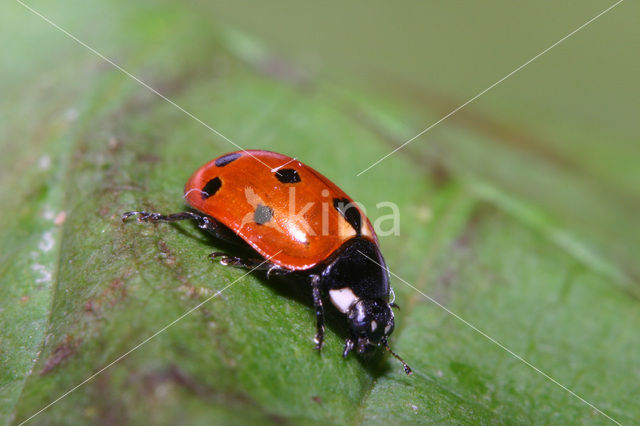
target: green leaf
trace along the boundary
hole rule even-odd
[[[576,394],[617,421],[628,424],[640,418],[637,355],[640,351],[637,268],[623,251],[637,246],[636,205],[625,199],[632,186],[609,193],[616,180],[584,180],[591,163],[575,152],[578,169],[547,155],[537,142],[514,147],[491,114],[460,113],[458,120],[442,124],[429,144],[418,141],[361,176],[357,173],[421,130],[409,124],[435,121],[442,115],[437,102],[427,97],[413,105],[401,94],[392,99],[335,84],[291,66],[240,31],[214,26],[208,13],[167,2],[152,7],[116,1],[102,4],[69,3],[70,11],[36,2],[34,7],[192,114],[196,120],[104,61],[16,3],[5,6],[0,22],[7,46],[0,73],[2,146],[0,199],[5,213],[0,224],[0,423],[19,423],[36,414],[35,422],[58,424],[131,423],[175,424],[318,423],[356,424],[441,423],[607,423],[608,419],[578,398]],[[400,307],[392,344],[416,372],[407,378],[395,359],[382,356],[341,358],[345,319],[331,309],[324,352],[313,351],[314,317],[308,288],[208,262],[207,253],[230,248],[204,235],[192,224],[121,224],[120,214],[126,210],[181,211],[183,183],[200,164],[236,148],[197,120],[211,126],[242,147],[285,152],[318,169],[365,206],[372,222],[390,213],[379,202],[393,201],[401,212],[400,234],[380,237]],[[609,238],[622,222],[629,228],[624,239]]]

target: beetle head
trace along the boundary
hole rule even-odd
[[[394,326],[394,316],[390,306],[386,301],[379,299],[361,299],[352,304],[347,313],[348,318],[354,342],[358,353],[365,353],[369,347],[374,347],[385,343],[387,337],[392,333]]]
[[[388,343],[388,337],[392,332],[394,328],[394,316],[389,303],[380,299],[366,299],[357,301],[351,305],[347,313],[351,330],[351,337],[346,341],[343,356],[346,357],[351,350],[356,349],[359,354],[365,353],[369,348],[384,345],[385,349],[389,352],[402,363],[404,370],[407,375],[411,375],[412,371],[402,358],[392,351]]]

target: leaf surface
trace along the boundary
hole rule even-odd
[[[162,2],[151,9],[118,1],[98,6],[70,2],[75,14],[38,2],[33,6],[180,106],[180,110],[60,33],[16,3],[6,6],[1,31],[16,35],[10,41],[2,73],[3,150],[0,195],[5,214],[0,224],[0,287],[0,422],[19,424],[79,384],[83,385],[32,419],[37,423],[275,424],[502,423],[605,423],[609,420],[495,343],[499,343],[618,421],[628,424],[639,418],[636,355],[640,349],[636,271],[622,249],[637,243],[638,228],[629,218],[638,210],[633,199],[606,191],[613,181],[594,188],[583,173],[527,147],[514,147],[487,130],[494,117],[488,112],[480,118],[465,116],[438,129],[434,143],[417,143],[358,178],[355,174],[416,133],[411,123],[439,116],[437,104],[426,99],[414,104],[336,85],[291,66],[242,33],[213,26],[210,17],[197,9]],[[122,224],[118,216],[126,210],[181,211],[183,182],[205,161],[237,148],[201,124],[200,119],[242,147],[284,152],[318,169],[364,205],[373,223],[391,212],[380,202],[393,201],[401,213],[398,235],[381,235],[382,249],[391,270],[400,311],[392,345],[416,371],[408,378],[394,359],[380,356],[368,359],[340,357],[345,331],[344,319],[331,309],[325,348],[320,355],[313,350],[314,317],[308,288],[208,262],[207,253],[230,248],[204,235],[192,224]],[[620,241],[610,237],[619,223],[629,224],[628,235]]]

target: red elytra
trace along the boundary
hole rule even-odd
[[[346,193],[319,172],[295,159],[278,153],[260,150],[249,150],[230,153],[213,160],[199,168],[190,178],[185,186],[185,199],[192,208],[212,217],[227,227],[273,264],[291,270],[306,270],[324,261],[346,241],[358,235],[378,245],[377,238],[370,222],[361,210]],[[361,223],[350,223],[348,215],[342,215],[336,206],[338,202],[358,209]]]

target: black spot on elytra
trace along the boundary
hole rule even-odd
[[[231,153],[220,157],[219,158],[215,160],[215,165],[218,167],[223,167],[239,158],[242,155],[239,153]]]
[[[254,213],[254,222],[260,225],[262,225],[268,222],[272,219],[273,215],[273,209],[270,207],[262,204],[258,204]]]
[[[293,169],[280,169],[275,173],[275,177],[282,183],[297,183],[301,181],[301,179],[297,171]]]
[[[207,182],[207,183],[202,189],[201,195],[203,200],[205,200],[214,195],[220,188],[222,184],[222,183],[219,177],[215,177]]]
[[[344,198],[334,198],[333,203],[334,207],[356,231],[357,235],[361,235],[361,225],[362,219],[359,211],[355,205],[351,203],[348,199]]]

